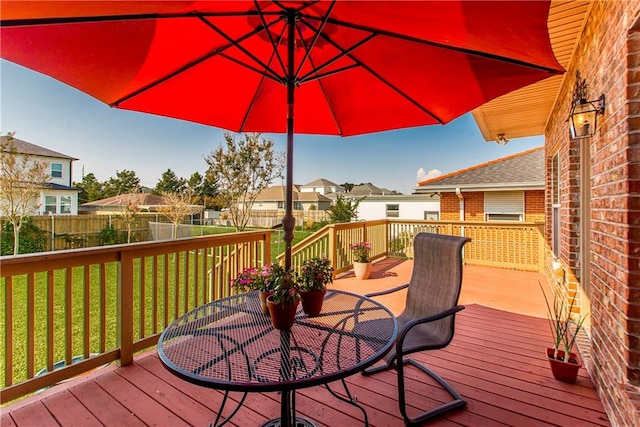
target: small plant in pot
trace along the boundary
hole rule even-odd
[[[271,295],[267,299],[267,304],[273,325],[276,329],[287,330],[293,326],[298,305],[301,299],[299,291],[297,274],[293,271],[286,271],[281,265],[273,264],[271,268],[270,276],[272,289]]]
[[[266,298],[271,294],[273,287],[272,271],[274,267],[273,265],[264,265],[263,267],[259,268],[252,267],[243,269],[241,273],[236,278],[231,281],[232,286],[237,292],[241,293],[254,291],[258,291],[261,304],[261,309],[264,314],[268,314],[269,312],[266,303]]]
[[[367,242],[359,242],[348,245],[353,252],[353,263],[354,273],[357,278],[363,280],[368,278],[370,274],[371,270],[371,260],[369,254],[372,248],[371,243]]]
[[[557,379],[564,382],[575,383],[581,364],[577,354],[572,352],[576,338],[584,323],[585,317],[579,316],[572,321],[571,314],[575,305],[575,292],[569,301],[561,295],[559,291],[556,291],[552,302],[549,301],[541,283],[539,283],[543,293],[547,307],[550,328],[554,342],[554,346],[546,349],[546,355],[550,363],[553,375]],[[571,331],[571,323],[574,322],[574,332]]]
[[[330,261],[326,256],[313,258],[304,261],[300,269],[299,277],[301,285],[301,293],[303,309],[305,313],[312,317],[320,314],[327,285],[333,282],[333,273],[334,269]]]

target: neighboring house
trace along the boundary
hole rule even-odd
[[[397,193],[392,191],[385,188],[380,188],[372,184],[364,184],[355,186],[346,194],[350,197],[356,197],[376,195],[392,195]]]
[[[294,185],[293,194],[293,209],[306,211],[313,210],[327,210],[331,205],[331,200],[322,194],[315,192],[302,192],[299,185]],[[252,210],[262,210],[266,211],[283,210],[285,207],[285,186],[271,186],[261,192],[257,197],[253,205]]]
[[[485,221],[544,221],[545,216],[544,203],[544,146],[451,173],[419,183],[414,191],[415,195],[440,195],[440,220]]]
[[[50,177],[49,182],[43,187],[37,200],[33,200],[34,209],[27,214],[32,215],[41,215],[54,214],[77,215],[78,211],[78,194],[80,190],[72,187],[72,162],[78,159],[54,151],[13,137],[13,142],[15,146],[18,157],[30,156],[35,161],[44,161],[47,165],[47,172]],[[3,144],[6,143],[7,136],[1,136]]]
[[[316,180],[300,186],[299,189],[300,193],[313,192],[318,193],[324,195],[331,193],[345,193],[345,188],[331,181],[322,178]]]
[[[494,140],[501,135],[508,139],[537,135],[545,135],[545,205],[546,272],[550,284],[570,297],[575,294],[579,300],[581,315],[587,316],[589,325],[578,341],[584,364],[597,388],[612,426],[640,426],[640,94],[640,1],[599,1],[551,2],[549,28],[553,50],[567,74],[548,79],[491,101],[473,113],[485,140]],[[605,98],[604,113],[598,117],[597,128],[593,136],[572,140],[569,130],[569,118],[578,86],[586,89],[586,100],[598,100],[602,94]]]

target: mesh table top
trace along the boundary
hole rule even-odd
[[[307,317],[299,304],[295,323],[289,332],[273,328],[269,315],[262,314],[257,292],[232,296],[199,307],[177,319],[161,334],[158,344],[159,357],[166,368],[185,380],[208,387],[234,391],[268,391],[297,389],[325,383],[346,377],[363,370],[383,357],[396,339],[398,328],[394,315],[380,303],[360,295],[339,291],[327,291],[321,314],[316,317]]]

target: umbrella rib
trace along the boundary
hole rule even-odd
[[[333,0],[331,4],[323,18],[319,27],[317,30],[311,26],[311,25],[301,21],[306,27],[313,29],[311,30],[316,32],[311,43],[307,48],[305,43],[305,54],[300,63],[295,73],[295,76],[298,76],[302,68],[310,56],[311,52],[320,36],[326,23],[330,16],[336,4],[336,0]],[[299,33],[300,37],[304,45],[304,38],[300,28],[296,27]]]
[[[276,47],[277,45],[273,38],[271,32],[267,29],[266,33],[272,46],[282,70],[283,70],[283,74],[286,74],[286,68],[283,60],[281,55]],[[268,28],[263,12],[259,5],[258,0],[254,0],[254,5],[256,9],[259,13],[259,17],[261,21],[264,28]],[[280,38],[282,38],[282,33]]]
[[[246,36],[237,40],[234,40],[212,23],[200,16],[198,16],[203,23],[212,29],[216,32],[222,37],[234,46],[259,65],[272,74],[274,78],[279,79],[283,79],[282,76],[279,76],[276,71],[271,68],[245,48],[240,45],[239,42],[264,30],[268,30],[268,28],[258,28],[253,31]],[[280,21],[283,18],[276,20],[269,25],[271,26]]]
[[[393,32],[384,30],[376,29],[339,20],[331,17],[327,22],[335,25],[367,32],[398,39],[409,41],[442,49],[474,56],[508,63],[525,67],[544,71],[553,74],[561,74],[563,71],[539,65],[524,61],[506,57],[494,54],[465,48],[453,46],[441,43],[422,39]],[[320,18],[310,15],[302,15],[309,20],[319,20]]]
[[[425,113],[441,124],[443,124],[444,120],[437,116],[396,86],[383,77],[361,61],[353,56],[351,53],[346,53],[347,58],[348,57],[383,83],[389,87]],[[322,37],[339,50],[344,51],[342,47],[335,42],[327,35],[323,33]]]

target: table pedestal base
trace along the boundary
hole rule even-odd
[[[315,423],[308,419],[301,417],[296,417],[294,423],[292,427],[317,427]],[[268,421],[260,427],[281,427],[281,418],[277,418]]]

